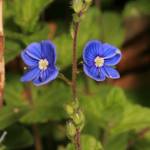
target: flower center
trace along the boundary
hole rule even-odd
[[[47,59],[41,59],[39,62],[39,69],[42,70],[46,70],[48,66],[49,63],[48,63]]]
[[[102,67],[104,63],[104,58],[97,56],[94,61],[95,62],[95,66],[98,67]]]

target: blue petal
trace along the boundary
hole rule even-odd
[[[104,51],[103,56],[105,59],[110,58],[114,56],[120,52],[121,51],[117,50],[119,49],[109,44],[105,43],[103,45],[103,49]]]
[[[115,69],[109,66],[104,66],[103,68],[103,72],[104,71],[106,76],[109,78],[116,79],[120,78],[120,76],[119,72]]]
[[[90,67],[86,65],[83,65],[84,68],[83,68],[86,75],[93,79],[97,81],[104,81],[106,78],[102,70],[100,69],[102,68],[98,68],[94,66]]]
[[[39,66],[38,65],[38,61],[37,60],[33,58],[28,55],[27,54],[24,50],[21,54],[21,58],[22,58],[25,64],[31,67]]]
[[[26,53],[31,57],[38,60],[41,59],[41,45],[38,43],[33,43],[29,45],[25,50]]]
[[[94,59],[98,56],[102,56],[103,53],[102,44],[100,41],[96,40],[91,40],[93,41],[89,41],[86,45],[83,52],[83,59],[86,64],[90,66],[93,65],[94,61]]]
[[[34,68],[30,70],[26,73],[24,75],[21,79],[22,82],[27,82],[31,81],[36,78],[36,77],[40,75],[40,71],[37,67],[35,68]]]
[[[122,54],[119,54],[115,55],[115,56],[104,60],[105,65],[112,66],[113,66],[119,63],[120,61],[122,56],[120,55]]]
[[[54,65],[56,62],[56,48],[54,44],[50,41],[49,40],[45,40],[40,43],[41,44],[42,52],[42,56],[43,58],[47,58],[47,59],[51,65]]]
[[[48,68],[48,69],[42,72],[41,72],[40,76],[33,80],[34,85],[39,86],[46,84],[51,81],[55,79],[56,79],[56,78],[58,75],[58,69],[57,68],[53,68],[53,69]]]

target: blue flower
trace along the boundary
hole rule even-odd
[[[122,56],[121,53],[119,49],[109,44],[100,42],[101,41],[96,40],[92,40],[87,43],[84,49],[83,56],[84,63],[83,68],[86,75],[93,79],[97,81],[103,81],[107,78],[105,77],[115,79],[120,78],[120,76],[117,70],[112,67],[118,64],[121,59]]]
[[[56,59],[56,55],[55,46],[51,41],[47,40],[43,41],[39,42],[41,43],[33,43],[28,46],[21,54],[21,56],[25,64],[28,66],[28,70],[21,79],[22,82],[28,82],[32,81],[34,85],[38,86],[46,84],[56,78],[58,74],[58,70],[56,66],[55,67]]]

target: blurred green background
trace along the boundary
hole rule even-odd
[[[82,134],[82,144],[83,150],[101,150],[103,146],[103,150],[150,150],[150,78],[150,0],[95,0],[82,21],[79,32],[78,45],[78,63],[79,70],[77,91],[80,103],[85,114],[86,120],[85,127]],[[5,43],[6,80],[4,99],[6,103],[0,111],[0,124],[1,136],[6,130],[7,134],[2,142],[0,142],[0,150],[74,150],[66,136],[65,125],[68,118],[64,109],[64,105],[71,100],[71,94],[70,87],[63,81],[59,79],[43,87],[36,87],[32,85],[20,83],[20,78],[24,71],[24,65],[20,57],[20,53],[30,42],[37,42],[46,39],[51,39],[57,46],[57,65],[61,72],[71,80],[72,42],[70,34],[70,26],[72,19],[72,15],[73,11],[70,7],[71,0],[4,0],[4,21]],[[121,79],[113,81],[109,80],[103,82],[97,83],[86,77],[82,71],[81,61],[83,48],[86,42],[92,39],[98,39],[112,44],[119,47],[123,54],[123,58],[121,62],[117,67],[121,74]]]

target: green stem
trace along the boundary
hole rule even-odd
[[[72,85],[71,81],[63,74],[61,72],[58,76],[58,78],[64,81],[67,85],[71,86]]]

